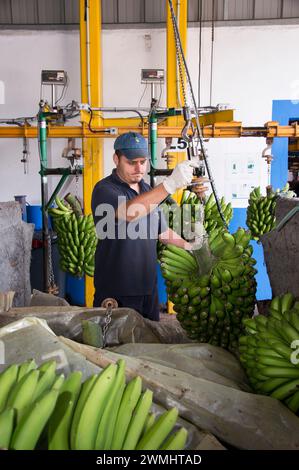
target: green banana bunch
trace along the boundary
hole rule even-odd
[[[63,376],[57,377],[55,373],[56,367],[55,361],[50,361],[45,363],[38,367],[34,360],[29,360],[20,365],[14,364],[6,368],[0,375],[0,448],[29,450],[34,449],[55,406],[59,392],[64,380]]]
[[[160,259],[162,273],[166,281],[169,299],[173,304],[178,319],[189,337],[200,342],[207,342],[227,349],[236,353],[238,349],[238,339],[243,329],[242,319],[252,316],[254,309],[255,302],[256,282],[254,278],[257,271],[254,267],[256,263],[252,256],[253,249],[250,243],[250,233],[241,227],[234,235],[226,232],[220,227],[213,230],[209,235],[209,245],[213,262],[211,270],[204,274],[200,274],[199,265],[196,257],[183,249],[169,244],[161,250]]]
[[[81,277],[85,273],[93,278],[94,274],[94,259],[96,248],[98,241],[93,220],[92,214],[85,216],[81,215],[78,206],[78,202],[71,194],[68,197],[69,202],[65,204],[56,196],[55,201],[57,205],[57,209],[49,209],[49,214],[53,215],[54,227],[58,237],[58,244],[60,256],[60,265],[62,270]]]
[[[167,216],[169,227],[179,234],[183,239],[188,239],[188,233],[194,231],[194,223],[200,219],[202,204],[195,193],[191,192],[188,190],[184,190],[179,205],[171,198],[168,199],[160,206]],[[204,224],[204,228],[208,234],[218,228],[223,228],[223,222],[219,213],[213,192],[205,203],[203,212]],[[233,215],[233,211],[231,203],[226,204],[223,196],[219,202],[227,225],[228,225]],[[162,248],[160,244],[158,248]]]
[[[82,373],[78,371],[73,372],[64,380],[63,376],[56,377],[53,360],[32,369],[33,361],[29,361],[19,366],[14,364],[3,371],[0,375],[0,448],[20,450],[34,450],[39,444],[42,433],[46,430],[47,444],[48,450],[88,449],[119,450],[150,449],[180,450],[185,448],[188,433],[183,427],[172,434],[179,414],[176,408],[167,411],[157,419],[151,411],[153,392],[149,390],[142,391],[142,381],[138,375],[125,385],[125,362],[121,359],[115,364],[109,364],[101,373],[91,376],[81,385]],[[18,372],[26,371],[18,382]]]
[[[204,209],[204,221],[205,219],[204,225],[205,229],[208,234],[218,228],[223,228],[223,222],[219,213],[214,194],[212,192],[205,204]],[[233,216],[233,211],[231,203],[226,204],[223,196],[220,201],[219,201],[224,218],[228,226]]]
[[[269,309],[269,315],[265,317],[261,315],[253,318],[244,320],[246,336],[241,336],[239,340],[239,348],[240,360],[247,374],[253,389],[258,393],[269,395],[281,401],[290,409],[295,413],[299,414],[299,401],[298,397],[299,381],[298,355],[294,349],[294,345],[299,344],[299,304],[290,292],[284,295],[273,299]]]
[[[246,223],[251,232],[253,240],[259,240],[260,236],[272,230],[275,226],[276,221],[275,214],[276,203],[277,197],[277,193],[273,192],[271,186],[267,190],[267,196],[262,196],[260,187],[256,187],[250,194],[249,200],[249,204],[247,210],[247,218]]]

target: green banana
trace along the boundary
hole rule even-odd
[[[10,442],[13,430],[14,425],[15,411],[13,408],[8,408],[6,409],[0,413],[0,449],[9,449]]]
[[[149,430],[141,439],[136,447],[137,450],[154,450],[159,449],[162,444],[174,427],[178,416],[178,411],[176,408],[172,408],[172,409],[165,412],[158,418],[153,426]]]
[[[64,374],[60,374],[55,380],[51,388],[54,390],[59,391],[60,391],[61,388],[65,380],[65,378]]]
[[[153,426],[155,422],[156,416],[154,413],[150,412],[149,412],[144,424],[143,431],[142,429],[141,437],[146,434],[149,429]]]
[[[80,450],[90,450],[94,449],[95,442],[97,435],[97,431],[104,409],[107,398],[112,389],[117,369],[116,364],[111,364],[104,369],[98,377],[90,391],[82,409],[81,414],[78,420],[77,427],[75,431],[75,449]]]
[[[259,384],[257,388],[259,392],[266,394],[268,394],[272,392],[280,386],[284,384],[289,381],[289,379],[277,377],[273,378],[268,379],[260,384]]]
[[[19,369],[18,365],[14,364],[5,369],[0,375],[0,413],[5,408],[7,400],[13,387],[16,382],[18,374],[18,369]]]
[[[137,376],[129,382],[124,391],[120,405],[116,421],[111,447],[112,450],[118,450],[122,449],[122,448],[126,435],[132,416],[134,410],[138,402],[142,389],[142,383],[141,378]]]
[[[147,389],[140,397],[135,409],[129,426],[126,435],[122,450],[134,450],[142,433],[148,414],[152,404],[153,392]]]
[[[278,367],[268,366],[260,369],[260,372],[263,376],[271,378],[272,377],[290,378],[299,379],[299,369],[294,367],[295,368],[287,367]]]
[[[45,363],[39,367],[40,375],[39,380],[36,387],[34,391],[32,400],[34,401],[40,397],[44,392],[52,387],[56,379],[56,373],[55,375],[56,367],[56,361],[47,361],[49,362]]]
[[[80,392],[81,386],[82,372],[78,371],[70,374],[62,386],[60,392],[55,409],[49,420],[48,427],[48,450],[69,450],[69,435],[74,409]]]
[[[60,198],[56,194],[55,201],[56,204],[60,210],[66,213],[70,213],[71,212],[68,207],[64,205]]]
[[[97,431],[97,435],[95,443],[95,449],[100,450],[106,450],[110,449],[111,444],[115,427],[117,415],[125,387],[125,360],[119,360],[117,364],[118,367],[112,391],[106,405]]]
[[[37,368],[37,365],[33,358],[30,360],[25,362],[21,364],[20,363],[17,380],[18,382],[30,371]]]
[[[297,414],[299,409],[299,391],[298,391],[294,393],[292,397],[290,397],[287,401],[287,405],[290,410]]]
[[[84,405],[98,377],[97,375],[92,375],[83,383],[76,407],[74,413],[71,425],[70,438],[71,449],[76,450],[77,429]]]
[[[271,396],[279,400],[284,400],[298,391],[299,385],[299,378],[295,380],[290,381],[286,384],[284,384],[279,387],[271,393]]]
[[[13,433],[10,445],[11,449],[18,450],[33,450],[55,407],[58,396],[58,391],[54,390],[47,392],[28,409],[26,411],[17,425]]]
[[[182,427],[178,430],[178,431],[172,434],[164,443],[160,448],[160,450],[183,450],[185,447],[188,435],[188,433],[186,429]]]
[[[32,403],[35,390],[37,386],[39,377],[39,370],[31,370],[17,383],[12,392],[7,402],[7,407],[14,408],[17,412],[17,417],[19,421],[22,410]]]

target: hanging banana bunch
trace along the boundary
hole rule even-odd
[[[196,221],[203,217],[203,224],[207,234],[212,233],[215,229],[220,228],[224,229],[223,222],[221,218],[217,207],[215,198],[213,194],[210,195],[203,207],[203,205],[195,193],[188,190],[184,190],[179,205],[171,198],[169,198],[160,206],[164,212],[168,219],[169,227],[179,234],[183,239],[188,239],[188,233],[194,232],[194,226]],[[233,211],[231,203],[226,204],[224,199],[222,196],[220,203],[222,211],[227,225],[229,225],[233,215]],[[162,243],[158,242],[158,257],[160,258],[163,247]],[[189,211],[185,209],[189,207]]]
[[[268,395],[281,401],[291,410],[295,413],[299,414],[299,304],[290,292],[282,296],[274,298],[271,303],[268,317],[259,315],[252,319],[245,319],[244,323],[247,335],[240,337],[239,344],[240,359],[247,374],[254,391],[258,393]]]
[[[216,229],[216,228],[223,227],[223,222],[219,213],[215,198],[213,193],[211,193],[204,206],[204,227],[207,233],[209,233]],[[231,203],[226,204],[223,196],[220,201],[220,206],[227,226],[228,226],[233,216],[233,211]]]
[[[292,198],[297,195],[294,192],[289,190],[289,184],[287,183],[282,190],[278,189],[274,192],[271,186],[267,187],[267,196],[262,196],[260,187],[255,188],[250,194],[249,203],[247,210],[247,218],[246,223],[252,234],[252,239],[258,241],[263,234],[267,233],[275,228],[276,224],[275,212],[277,200],[278,197]]]
[[[55,199],[57,207],[49,209],[49,214],[53,217],[54,223],[54,228],[57,233],[58,239],[58,245],[60,256],[60,268],[64,271],[80,277],[85,273],[93,278],[94,272],[94,258],[98,240],[96,234],[92,213],[84,217],[80,203],[73,195],[68,194],[64,203],[57,195]]]
[[[267,196],[262,196],[260,187],[256,187],[250,194],[249,200],[249,204],[247,210],[247,218],[246,223],[251,232],[252,239],[258,241],[261,235],[265,234],[272,230],[275,226],[276,221],[275,217],[275,213],[277,194],[270,189],[267,192]]]
[[[163,246],[160,258],[162,272],[166,281],[169,298],[174,304],[174,309],[177,314],[177,318],[189,337],[200,342],[208,342],[214,345],[223,347],[233,352],[238,352],[238,339],[243,330],[242,319],[253,316],[255,302],[256,282],[254,277],[257,272],[254,266],[256,262],[252,257],[253,250],[250,241],[250,233],[241,228],[233,235],[220,228],[215,228],[209,235],[209,247],[213,261],[211,270],[202,275],[205,264],[200,265],[197,257],[181,248],[171,245]]]

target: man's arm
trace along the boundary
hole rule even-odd
[[[162,183],[157,186],[151,190],[143,193],[137,196],[131,200],[119,206],[116,212],[116,217],[120,219],[126,220],[129,222],[135,219],[145,216],[156,208],[169,194]]]
[[[171,229],[169,227],[166,231],[159,235],[159,240],[164,244],[171,244],[184,249],[186,250],[190,250],[192,248],[191,247],[190,243],[186,241],[182,238],[175,232]]]
[[[184,187],[191,183],[193,175],[193,169],[198,166],[198,162],[191,162],[190,160],[186,160],[179,163],[174,169],[171,175],[167,177],[164,181],[152,190],[137,196],[133,199],[119,206],[117,210],[116,217],[119,219],[125,220],[129,222],[145,216],[155,209],[160,202],[164,200],[169,194],[173,194],[175,191]]]

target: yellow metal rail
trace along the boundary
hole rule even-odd
[[[206,125],[202,127],[204,138],[227,138],[258,137],[271,138],[280,137],[299,138],[299,127],[296,122],[288,126],[280,126],[278,122],[271,121],[260,127],[246,127],[242,125],[242,122],[233,121],[229,122],[217,122],[212,125]],[[116,134],[102,133],[110,127],[115,127],[115,120],[103,120],[102,124],[97,126],[93,124],[94,129],[102,132],[96,135],[90,131],[86,123],[81,126],[59,126],[49,125],[48,130],[48,138],[66,138],[70,137],[88,139],[92,138],[96,140],[106,138],[116,138],[116,136],[129,131],[140,132],[146,137],[148,134],[147,126],[141,127],[138,126],[138,120],[131,124],[128,120],[124,120],[121,126],[117,126],[116,130]],[[37,128],[34,126],[26,126],[22,127],[12,126],[0,126],[0,138],[20,138],[24,137],[31,138],[37,138]],[[161,124],[158,128],[158,136],[162,138],[165,137],[181,137],[182,127],[165,125]]]

